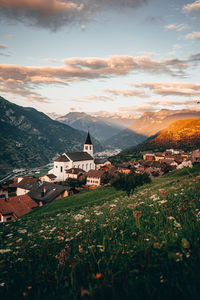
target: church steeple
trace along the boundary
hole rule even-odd
[[[88,133],[84,146],[84,152],[86,152],[92,156],[93,158],[93,145],[91,141],[91,136],[90,138],[89,130]]]

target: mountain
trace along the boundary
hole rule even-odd
[[[95,116],[90,115],[83,112],[71,112],[69,113],[56,119],[56,120],[68,125],[76,129],[81,130],[88,131],[88,128],[89,129],[92,135],[102,142],[108,139],[112,136],[117,134],[127,126],[125,125],[132,123],[133,118],[128,120],[126,119],[114,118]]]
[[[81,151],[86,138],[86,134],[69,126],[53,120],[44,114],[32,108],[18,106],[0,97],[0,129],[1,127],[0,136],[0,170],[9,170],[15,168],[38,166],[46,164],[58,153],[61,153],[65,151]],[[97,151],[102,151],[102,146],[97,140],[93,138],[94,150]]]
[[[106,144],[113,148],[116,147],[124,149],[134,146],[144,141],[149,137],[168,127],[169,125],[178,120],[200,117],[200,112],[196,111],[184,110],[170,110],[164,109],[158,112],[146,112],[139,118],[132,123],[129,128],[122,131],[118,134],[112,137],[106,141]]]
[[[166,129],[155,135],[150,137],[144,142],[140,144],[135,147],[132,147],[123,151],[113,158],[116,161],[129,160],[132,158],[141,157],[141,152],[152,151],[156,152],[159,151],[163,151],[166,149],[170,148],[186,150],[191,150],[195,149],[200,148],[200,118],[180,120],[173,123]]]
[[[184,110],[171,110],[163,109],[157,112],[146,112],[138,119],[133,122],[129,128],[129,129],[134,131],[135,132],[140,134],[144,134],[147,136],[151,136],[164,129],[168,127],[169,125],[178,120],[189,119],[200,117],[200,112],[198,111]]]
[[[200,148],[200,118],[195,118],[197,119],[189,119],[176,121],[164,130],[153,139],[149,141],[146,143],[146,147],[150,147],[171,148],[176,148],[189,150],[191,149]]]
[[[147,138],[145,135],[139,134],[129,129],[125,129],[121,131],[120,130],[119,134],[112,136],[112,137],[105,141],[105,145],[108,145],[111,149],[118,148],[123,150],[124,149],[134,146],[136,146],[146,140]]]

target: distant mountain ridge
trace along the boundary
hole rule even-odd
[[[141,152],[151,151],[155,152],[160,151],[171,148],[184,150],[189,151],[200,148],[200,118],[194,118],[196,119],[191,119],[179,120],[173,123],[168,127],[166,129],[155,135],[150,137],[144,142],[140,144],[135,147],[132,147],[123,151],[115,157],[121,160],[126,160],[126,158],[130,159],[131,156],[137,156]]]
[[[77,130],[59,122],[51,119],[43,113],[29,107],[21,107],[6,100],[2,97],[0,97],[0,156],[0,168],[9,170],[17,167],[31,167],[43,165],[47,163],[58,153],[62,153],[65,151],[82,151],[84,143],[87,135],[82,131]],[[100,152],[103,148],[97,140],[93,138],[94,150]]]
[[[117,147],[124,149],[134,146],[136,146],[144,141],[149,137],[156,134],[162,130],[166,128],[175,121],[180,120],[196,118],[200,117],[200,112],[196,111],[186,110],[170,110],[164,109],[157,112],[146,112],[139,118],[132,123],[130,127],[122,131],[118,134],[110,138],[110,139],[105,142],[112,147]]]
[[[173,123],[159,134],[158,135],[158,136],[146,143],[146,147],[151,146],[166,148],[170,148],[191,149],[200,148],[200,118],[194,118],[196,119],[191,119],[179,120]]]
[[[186,110],[171,110],[163,109],[157,112],[146,112],[138,119],[133,122],[129,128],[131,130],[135,131],[135,132],[140,134],[144,134],[147,136],[151,136],[164,129],[168,127],[169,125],[178,120],[197,118],[200,117],[200,112],[198,111]]]
[[[106,117],[94,116],[87,114],[83,112],[71,112],[61,117],[58,117],[56,120],[68,125],[74,128],[79,130],[90,131],[92,135],[102,142],[108,139],[112,136],[117,134],[133,121],[133,119],[128,119],[110,118]]]

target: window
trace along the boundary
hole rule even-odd
[[[90,146],[90,150],[92,150],[92,146]]]
[[[63,172],[63,167],[61,166],[60,168],[60,172]]]
[[[12,217],[9,217],[5,220],[7,221],[11,221],[12,219]]]
[[[85,149],[88,150],[88,146],[85,146]]]

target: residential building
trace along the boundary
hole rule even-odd
[[[26,214],[30,212],[35,208],[38,207],[38,204],[27,195],[20,195],[22,196],[18,196],[7,198],[9,199],[3,199],[5,198],[0,199],[0,222],[4,222],[11,221]]]
[[[105,171],[95,170],[90,170],[86,175],[87,182],[86,183],[87,185],[91,185],[100,186],[102,183],[103,176],[105,173]]]

